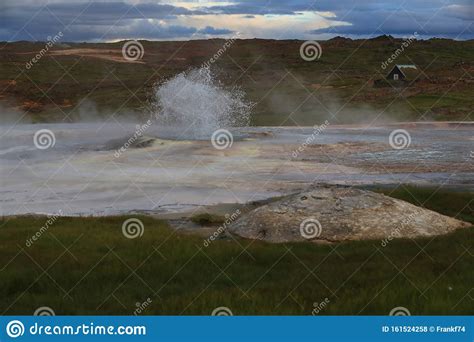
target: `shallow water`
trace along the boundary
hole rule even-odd
[[[109,215],[133,211],[160,212],[173,212],[193,209],[203,205],[252,201],[288,193],[302,189],[314,182],[346,184],[388,184],[409,183],[448,186],[471,190],[474,186],[473,147],[473,129],[468,127],[428,129],[410,128],[411,146],[401,150],[395,150],[388,144],[388,138],[394,127],[369,128],[371,129],[330,127],[316,135],[313,128],[243,128],[231,130],[235,137],[232,146],[224,150],[216,150],[209,140],[168,140],[171,131],[151,125],[144,134],[154,142],[141,146],[133,146],[120,151],[137,129],[136,124],[90,124],[60,124],[0,126],[0,171],[2,178],[0,205],[2,215],[33,213],[62,213],[66,215]],[[39,129],[49,129],[54,133],[55,145],[41,151],[35,146],[33,137]],[[309,136],[313,136],[312,142],[296,155],[294,153]]]

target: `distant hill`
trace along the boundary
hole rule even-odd
[[[322,50],[321,58],[312,62],[303,60],[300,55],[301,40],[269,40],[257,39],[228,41],[221,39],[165,42],[140,41],[144,49],[142,58],[136,61],[125,60],[121,52],[126,41],[111,43],[79,43],[61,42],[47,49],[44,42],[30,42],[0,43],[0,116],[7,112],[25,112],[28,121],[75,121],[87,116],[138,115],[147,111],[153,99],[155,85],[183,71],[208,63],[224,85],[230,88],[239,86],[255,104],[251,123],[258,125],[305,125],[319,123],[329,118],[335,123],[371,122],[375,120],[391,121],[426,120],[474,120],[472,109],[474,105],[473,77],[474,73],[474,41],[457,41],[445,39],[415,40],[401,50],[405,40],[386,35],[366,40],[353,40],[339,36],[319,43]],[[404,87],[374,87],[374,80],[383,79],[393,64],[415,64],[423,75],[423,80]],[[396,54],[396,58],[384,69],[381,65]],[[38,55],[37,62],[31,62]]]

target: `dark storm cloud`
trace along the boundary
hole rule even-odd
[[[0,40],[44,40],[62,30],[65,41],[95,41],[128,38],[165,39],[202,37],[227,35],[234,32],[234,28],[228,27],[228,15],[241,15],[243,36],[245,36],[245,20],[282,16],[304,19],[304,13],[313,12],[329,12],[325,16],[327,27],[322,29],[320,23],[314,23],[314,29],[308,29],[308,22],[304,22],[306,29],[298,31],[298,21],[295,25],[297,34],[321,34],[359,36],[372,36],[382,34],[403,35],[417,33],[427,36],[444,36],[462,38],[473,38],[473,27],[474,7],[471,0],[368,0],[364,1],[354,0],[295,0],[291,1],[277,0],[261,0],[235,1],[231,4],[225,3],[218,5],[183,0],[180,6],[170,1],[165,2],[133,1],[108,1],[96,2],[76,0],[72,3],[65,0],[42,1],[24,0],[8,0],[0,2]],[[199,26],[191,19],[206,16],[219,17],[218,23],[214,20],[212,26],[205,23]],[[273,35],[272,31],[266,30],[265,35]]]
[[[297,15],[304,11],[310,11],[331,12],[337,16],[327,18],[345,22],[351,25],[333,26],[328,28],[311,30],[312,33],[327,33],[353,35],[378,35],[382,34],[403,35],[417,33],[428,36],[446,36],[462,38],[472,38],[474,29],[473,25],[474,15],[474,5],[471,0],[459,0],[455,1],[437,0],[369,0],[365,1],[355,0],[327,0],[309,1],[256,0],[242,2],[229,6],[217,6],[209,7],[208,10],[220,13],[254,15],[275,14],[290,14]]]
[[[149,19],[171,20],[178,15],[190,15],[203,14],[199,11],[191,11],[187,9],[166,4],[138,4],[134,5],[122,2],[54,3],[43,5],[21,5],[21,1],[0,6],[0,20],[1,24],[0,35],[0,40],[45,40],[47,36],[53,35],[60,31],[64,33],[64,39],[71,41],[84,40],[101,40],[132,37],[153,38],[169,38],[190,36],[196,32],[195,28],[176,25],[165,25],[158,23],[150,24]]]
[[[384,4],[382,0],[377,6],[366,6],[362,7],[356,6],[344,8],[339,7],[331,10],[336,14],[337,18],[349,23],[349,26],[338,26],[322,29],[313,30],[312,33],[329,33],[351,35],[378,35],[382,34],[401,35],[407,35],[416,32],[421,35],[428,36],[443,36],[455,38],[472,38],[474,30],[473,24],[474,12],[474,6],[466,1],[447,2],[439,1],[391,1]],[[323,10],[330,10],[330,6],[320,2]]]
[[[232,30],[224,29],[217,29],[211,26],[208,26],[203,29],[201,29],[197,32],[199,33],[207,35],[222,35],[234,33]]]

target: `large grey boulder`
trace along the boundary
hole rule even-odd
[[[333,242],[353,240],[380,239],[386,241],[396,238],[412,238],[445,234],[460,228],[469,227],[470,224],[387,196],[369,191],[349,187],[335,186],[318,186],[305,192],[287,196],[282,199],[262,206],[246,214],[230,225],[228,232],[246,238],[263,240],[274,243],[297,241]]]

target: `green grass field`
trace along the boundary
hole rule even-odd
[[[384,248],[379,241],[354,242],[331,245],[319,245],[303,243],[271,245],[259,241],[241,240],[216,240],[207,247],[203,247],[203,238],[180,234],[170,229],[165,222],[148,217],[140,217],[145,227],[143,236],[128,240],[122,233],[121,226],[126,217],[86,218],[59,218],[29,248],[24,243],[46,223],[46,217],[3,218],[0,225],[0,308],[3,314],[32,314],[37,307],[48,306],[59,315],[98,314],[132,315],[140,303],[149,302],[141,314],[150,315],[208,315],[217,307],[229,307],[235,315],[268,314],[309,315],[318,307],[320,315],[367,314],[386,315],[395,307],[406,307],[413,315],[456,314],[474,314],[472,302],[474,228],[465,229],[446,236],[414,240],[393,240]],[[423,200],[427,206],[452,215],[461,212],[462,218],[474,222],[472,214],[472,194],[410,188],[409,194],[406,190],[397,190],[391,195],[414,202]]]
[[[333,124],[381,121],[454,120],[473,120],[472,108],[474,104],[471,79],[473,67],[474,42],[437,39],[415,42],[396,60],[396,64],[416,64],[421,73],[420,81],[407,88],[374,87],[373,80],[383,79],[393,65],[384,70],[381,65],[402,43],[402,39],[336,40],[321,41],[323,52],[320,60],[308,63],[300,58],[299,51],[302,40],[238,40],[211,66],[222,84],[228,88],[239,87],[247,93],[247,98],[255,104],[251,120],[251,125],[319,125],[327,119]],[[224,40],[214,39],[206,41],[172,42],[143,42],[144,50],[143,64],[120,63],[92,57],[47,55],[26,72],[25,65],[45,44],[21,42],[7,44],[0,52],[0,85],[2,96],[0,106],[21,108],[33,122],[75,121],[90,117],[108,118],[113,113],[117,118],[134,113],[146,113],[146,107],[153,99],[155,85],[181,72],[198,67],[209,60],[224,44]],[[56,49],[93,49],[114,50],[119,57],[123,42],[104,44],[69,43]]]
[[[422,187],[410,185],[402,185],[394,189],[388,188],[382,188],[372,187],[373,191],[381,192],[389,196],[400,199],[431,210],[436,211],[455,218],[469,222],[474,223],[474,193],[467,191],[455,191],[442,189],[442,187],[438,188]]]

